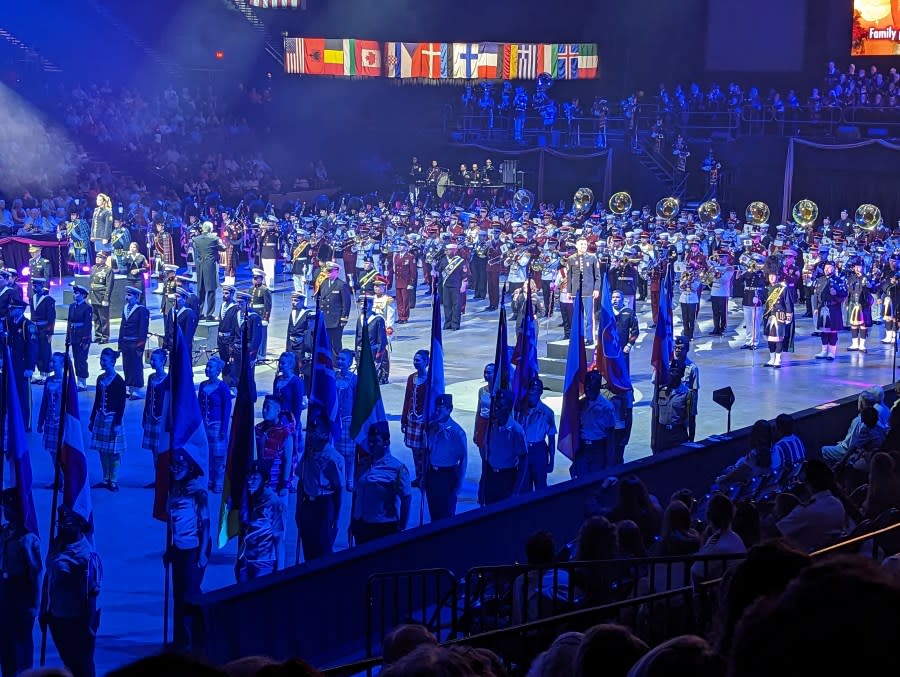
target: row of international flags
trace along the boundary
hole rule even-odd
[[[600,73],[597,43],[566,43],[552,44],[483,42],[475,43],[391,42],[380,43],[372,40],[286,37],[284,41],[284,65],[286,73],[295,74],[435,80],[454,79],[477,80],[534,80],[543,72],[558,80],[596,79]]]

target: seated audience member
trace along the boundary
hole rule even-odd
[[[437,645],[437,638],[422,624],[406,624],[399,626],[386,635],[382,647],[382,654],[385,666],[395,663],[421,645]]]
[[[833,466],[841,460],[853,445],[863,424],[860,414],[864,409],[874,407],[878,402],[878,396],[870,390],[865,390],[859,396],[857,403],[857,408],[858,414],[851,422],[845,437],[835,445],[826,445],[821,448],[821,456],[828,464]]]
[[[544,567],[530,570],[527,574],[518,577],[513,581],[512,598],[512,623],[517,624],[532,621],[569,610],[565,606],[569,598],[569,581],[568,572],[564,570],[554,572],[552,568],[555,561],[556,546],[552,534],[548,531],[540,531],[530,536],[526,544],[526,561],[529,566]]]
[[[737,626],[729,659],[729,677],[796,677],[800,675],[853,675],[884,674],[896,661],[897,639],[900,635],[900,588],[887,572],[869,559],[855,556],[837,556],[816,563],[802,571],[778,597],[761,599],[748,610]]]
[[[772,470],[779,475],[783,475],[796,467],[802,466],[803,462],[807,459],[807,452],[803,441],[793,432],[794,424],[793,417],[789,414],[783,413],[776,416],[774,428],[774,443],[772,447],[771,460]]]
[[[222,668],[225,673],[230,677],[255,677],[263,667],[275,665],[279,663],[268,656],[254,655],[233,660],[225,664]]]
[[[752,427],[749,439],[750,448],[746,455],[740,458],[734,465],[727,469],[717,478],[716,483],[721,487],[738,484],[744,484],[756,477],[768,475],[772,469],[772,429],[767,420],[757,420]]]
[[[459,652],[448,648],[432,645],[421,645],[380,673],[381,677],[423,677],[427,676],[444,677],[475,677],[476,673],[472,666],[471,659]]]
[[[863,516],[868,519],[874,519],[887,510],[900,508],[900,477],[898,477],[895,461],[891,455],[883,452],[879,452],[873,455],[869,465],[868,482],[865,498],[862,505]]]
[[[836,542],[849,524],[843,503],[832,492],[834,485],[834,475],[830,468],[822,461],[812,460],[804,464],[805,482],[811,495],[809,502],[805,505],[798,505],[775,524],[779,532],[806,552],[812,552]]]
[[[183,654],[171,652],[166,652],[159,654],[145,657],[107,673],[108,677],[143,677],[153,675],[166,675],[170,677],[215,677],[227,675],[225,671],[207,664],[194,657]]]
[[[654,542],[659,532],[662,518],[662,511],[655,497],[651,495],[646,485],[636,475],[627,475],[618,482],[618,498],[616,506],[606,515],[610,522],[619,522],[623,520],[632,520],[639,526],[646,548]]]
[[[575,658],[585,634],[578,632],[565,632],[557,637],[548,649],[540,654],[533,662],[526,677],[572,677],[575,673]]]
[[[650,650],[628,671],[628,677],[726,677],[726,663],[714,650],[705,639],[694,635],[683,635],[666,641]]]
[[[723,583],[715,628],[716,645],[720,654],[725,656],[729,653],[735,627],[748,607],[760,598],[780,595],[792,579],[811,563],[811,559],[806,554],[795,549],[782,539],[774,539],[750,548],[746,558],[726,573]]]
[[[888,429],[885,439],[880,450],[889,453],[895,456],[895,460],[900,460],[900,406],[895,405],[890,411]]]
[[[616,535],[615,528],[605,517],[595,516],[587,519],[580,527],[573,559],[577,562],[589,562],[611,560],[616,558]],[[595,606],[604,604],[613,600],[617,581],[609,576],[607,567],[595,567],[586,565],[573,570],[573,582],[579,591],[585,606]]]
[[[759,543],[762,539],[762,531],[761,516],[757,507],[753,501],[744,499],[735,503],[735,513],[733,521],[732,528],[741,539],[746,547],[749,548]]]
[[[884,428],[887,428],[889,424],[890,410],[884,403],[884,391],[882,387],[876,385],[868,388],[864,392],[869,393],[869,400],[874,402],[873,406],[878,413],[879,425]]]
[[[618,545],[617,550],[617,558],[622,559],[642,559],[648,557],[638,525],[630,520],[623,520],[615,525]],[[645,564],[624,566],[620,576],[620,586],[624,587],[633,597],[647,594],[649,585],[649,565]]]
[[[632,666],[646,654],[649,649],[646,643],[624,626],[612,624],[598,624],[586,631],[575,656],[573,677],[592,677],[597,674],[606,677],[625,677]]]
[[[692,525],[691,511],[680,501],[674,501],[669,504],[664,514],[660,540],[649,550],[652,557],[676,557],[696,554],[701,545],[701,538]],[[677,562],[672,564],[655,564],[651,573],[649,593],[654,593],[682,587],[690,583],[688,571],[683,563]]]
[[[715,494],[710,500],[707,511],[708,524],[706,540],[699,550],[697,555],[717,555],[740,554],[746,552],[746,548],[740,537],[733,531],[732,526],[734,514],[734,507],[732,501],[722,494]],[[720,577],[727,566],[722,561],[695,561],[691,568],[691,577],[694,584]]]

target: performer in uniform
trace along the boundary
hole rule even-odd
[[[291,253],[291,272],[294,292],[299,292],[305,295],[308,286],[311,250],[308,231],[300,229],[297,232],[297,238]]]
[[[216,290],[218,286],[218,267],[219,253],[225,250],[225,246],[213,232],[213,224],[209,221],[204,221],[201,226],[201,234],[192,239],[192,243],[196,268],[198,296],[200,300],[199,317],[205,320],[214,321],[216,306]]]
[[[407,381],[401,418],[401,431],[404,435],[404,443],[411,451],[413,457],[415,476],[412,482],[412,487],[419,487],[424,471],[427,447],[425,414],[427,407],[427,394],[426,375],[429,358],[429,350],[418,350],[413,357],[413,366],[415,371],[408,376]]]
[[[134,400],[140,399],[142,390],[144,386],[143,361],[143,356],[148,334],[150,314],[147,308],[139,304],[140,289],[128,286],[125,291],[125,300],[118,341],[118,349],[121,354],[125,381],[129,399]]]
[[[220,377],[225,364],[221,357],[213,355],[209,360],[205,368],[206,379],[198,387],[198,399],[209,451],[208,465],[209,471],[208,490],[221,494],[223,487],[228,440],[229,425],[231,419],[232,399],[230,390]]]
[[[387,350],[387,336],[384,318],[372,311],[372,298],[365,294],[360,294],[358,298],[359,311],[356,332],[356,364],[360,364],[363,341],[369,341],[376,368],[380,380],[382,372],[382,366]]]
[[[304,561],[309,562],[332,552],[337,532],[337,524],[340,514],[345,480],[343,459],[330,442],[331,422],[322,410],[317,407],[310,411],[307,433],[307,442],[298,471],[299,478],[295,519],[298,529],[298,536],[302,544]]]
[[[155,230],[152,249],[153,254],[153,266],[158,281],[158,285],[155,293],[162,293],[164,283],[166,278],[165,271],[167,266],[175,264],[175,259],[174,242],[171,234],[167,231],[165,223],[160,219],[154,224]]]
[[[490,423],[486,435],[486,448],[487,462],[489,469],[484,478],[484,504],[491,504],[502,500],[520,492],[525,480],[528,450],[524,429],[512,418],[513,398],[511,391],[503,389],[496,391],[493,408],[494,418]]]
[[[759,346],[762,333],[762,321],[765,287],[765,276],[761,268],[764,261],[763,256],[756,254],[750,254],[751,264],[741,277],[743,284],[742,304],[746,334],[746,342],[742,345],[742,349],[756,350]]]
[[[777,368],[781,368],[782,351],[793,352],[792,340],[787,344],[785,339],[792,339],[793,333],[787,332],[787,327],[794,322],[794,304],[793,297],[787,285],[780,277],[778,271],[771,270],[767,272],[768,285],[764,316],[764,323],[770,356],[768,362],[763,366]]]
[[[713,328],[712,335],[720,336],[724,334],[727,328],[728,310],[728,300],[731,295],[731,290],[734,273],[734,267],[731,263],[731,255],[727,247],[719,250],[716,259],[710,263],[713,273],[713,280],[710,290],[710,300],[712,308],[713,322]]]
[[[349,289],[344,281],[338,277],[339,267],[335,262],[327,262],[325,266],[328,276],[319,289],[319,310],[331,343],[335,359],[342,349],[342,336],[344,328],[349,319],[351,300]]]
[[[615,317],[616,327],[619,343],[629,365],[630,365],[630,353],[636,343],[639,336],[638,320],[633,310],[626,305],[624,295],[617,290],[612,292],[611,297],[611,302],[613,313]]]
[[[88,244],[90,236],[90,226],[81,216],[80,208],[73,203],[69,208],[69,220],[59,225],[57,236],[60,240],[67,239],[69,243],[69,257],[72,262],[85,266],[89,261],[89,253]]]
[[[50,375],[45,380],[37,424],[37,432],[42,435],[42,441],[44,449],[55,464],[56,459],[60,421],[62,417],[61,400],[63,383],[62,379],[65,359],[65,353],[54,352],[51,359]]]
[[[242,291],[236,294],[238,309],[235,319],[236,324],[233,335],[237,338],[231,343],[232,355],[231,372],[236,384],[242,369],[242,362],[241,331],[247,331],[247,357],[250,362],[250,370],[251,380],[250,387],[252,400],[256,400],[255,367],[258,357],[262,333],[262,323],[261,318],[250,306],[250,294]]]
[[[351,371],[354,359],[354,352],[348,349],[342,349],[337,358],[335,375],[336,381],[338,408],[338,417],[340,421],[341,431],[340,438],[335,441],[335,446],[344,459],[347,491],[353,492],[356,474],[356,442],[350,435],[350,428],[352,423],[353,405],[356,396],[357,384],[357,375]]]
[[[584,395],[580,401],[580,444],[569,472],[573,478],[584,477],[598,472],[610,466],[615,452],[614,443],[615,415],[613,405],[601,393],[602,380],[599,372],[592,370],[587,373],[584,384]]]
[[[31,244],[28,249],[30,256],[28,263],[30,279],[28,293],[30,298],[33,294],[33,282],[34,278],[40,278],[48,281],[52,277],[53,271],[50,261],[42,255],[42,247]]]
[[[307,395],[311,386],[311,357],[313,346],[313,332],[310,320],[314,318],[313,312],[305,307],[305,296],[299,292],[291,292],[291,311],[288,317],[286,350],[292,352],[295,356],[299,371],[306,383]]]
[[[431,523],[456,515],[457,497],[464,479],[467,465],[467,442],[465,432],[459,424],[451,418],[453,406],[451,394],[438,394],[435,399],[435,420],[431,421],[426,439],[428,452],[424,477],[425,488]]]
[[[275,283],[276,262],[278,253],[279,236],[277,219],[273,216],[269,216],[267,220],[262,223],[260,227],[259,237],[260,251],[260,261],[264,274],[266,286],[270,289],[274,289]]]
[[[99,251],[96,256],[96,263],[90,273],[90,300],[93,313],[94,337],[96,343],[103,344],[108,342],[110,335],[110,301],[112,294],[114,279],[113,271],[107,264],[107,256],[105,252]]]
[[[262,270],[255,267],[252,271],[252,285],[250,291],[251,298],[250,305],[254,312],[260,316],[261,320],[261,333],[259,353],[259,360],[265,359],[267,344],[267,330],[270,319],[272,307],[272,293],[269,287],[266,286],[264,280],[266,273]]]
[[[165,371],[167,352],[160,347],[152,351],[150,358],[150,365],[153,370],[148,379],[147,395],[145,401],[142,414],[142,427],[143,433],[141,447],[151,452],[154,470],[160,454],[169,450],[170,421],[171,415],[170,411],[171,405],[170,394],[171,390],[170,377]],[[155,488],[155,476],[145,488]],[[181,412],[175,412],[176,416]]]
[[[140,303],[146,306],[146,297],[145,290],[144,273],[150,269],[146,258],[139,250],[137,242],[131,242],[124,257],[124,270],[126,277],[127,284],[141,290]]]
[[[170,320],[167,325],[166,346],[169,351],[173,350],[175,337],[174,332],[176,326],[180,328],[182,333],[183,339],[187,344],[189,352],[193,353],[193,343],[198,321],[197,313],[188,304],[190,297],[190,293],[182,287],[176,288],[176,301],[174,310],[175,320],[174,325]]]
[[[9,377],[14,379],[18,394],[26,431],[31,433],[32,423],[32,411],[31,380],[36,364],[38,353],[38,340],[36,324],[24,316],[26,306],[25,302],[15,298],[9,304],[8,331],[7,338],[12,361]]]
[[[96,207],[93,213],[92,224],[90,232],[90,237],[95,256],[100,252],[109,252],[110,248],[110,242],[113,225],[112,203],[108,195],[99,192],[96,199]]]
[[[688,413],[690,405],[688,389],[683,380],[684,370],[684,364],[676,360],[672,360],[666,382],[659,387],[653,406],[653,428],[655,439],[652,449],[654,454],[679,446],[688,440]]]
[[[92,450],[99,453],[103,474],[103,481],[94,485],[94,488],[105,488],[113,492],[119,491],[118,471],[126,446],[122,423],[126,400],[126,389],[124,380],[115,372],[115,363],[120,353],[108,347],[102,350],[100,357],[101,374],[97,377],[95,395],[88,428],[92,435]]]
[[[386,294],[387,280],[381,276],[376,276],[373,287],[374,291],[374,297],[372,303],[372,311],[384,319],[387,342],[387,346],[383,356],[379,373],[379,384],[388,384],[390,372],[390,354],[392,350],[392,340],[397,313],[393,298]]]
[[[506,252],[505,247],[500,238],[501,231],[499,227],[493,227],[492,232],[492,239],[488,241],[486,248],[486,288],[489,305],[485,310],[494,311],[498,309],[500,301],[500,277],[505,270],[504,261]]]
[[[41,278],[32,278],[31,282],[34,289],[34,294],[31,299],[31,319],[34,323],[37,331],[37,358],[36,365],[42,381],[50,371],[52,350],[51,343],[55,329],[56,315],[56,302],[50,294],[45,279]]]
[[[278,370],[272,384],[272,394],[277,397],[281,405],[282,417],[293,425],[296,435],[290,473],[292,492],[295,488],[293,483],[299,459],[303,449],[302,442],[301,415],[306,406],[306,388],[303,378],[298,375],[296,359],[293,352],[285,351],[280,354],[278,360]]]
[[[882,304],[883,302],[882,314],[885,325],[885,337],[881,342],[885,344],[894,344],[897,339],[897,330],[900,318],[900,252],[894,252],[888,261],[887,268],[884,272],[883,279],[881,286],[883,294]]]
[[[238,305],[234,301],[234,287],[229,285],[222,285],[222,291],[223,301],[219,311],[219,325],[217,335],[217,349],[224,366],[223,378],[230,387],[236,387],[240,373],[234,371],[231,365],[233,349],[235,345],[240,349],[240,337],[238,321]]]
[[[246,511],[241,511],[241,535],[237,560],[235,566],[237,582],[241,583],[274,572],[276,563],[276,543],[284,539],[283,528],[284,524],[283,505],[273,490],[266,485],[259,461],[251,460],[247,470],[248,505]]]
[[[690,341],[685,337],[681,336],[676,338],[674,342],[673,361],[678,362],[680,366],[679,370],[688,395],[686,415],[688,438],[693,442],[696,432],[696,419],[698,412],[699,390],[700,386],[699,367],[687,356],[690,346]]]
[[[463,258],[457,254],[458,246],[452,242],[447,245],[445,254],[437,266],[437,274],[440,275],[442,300],[444,312],[444,329],[459,330],[461,322],[461,297],[465,295],[468,282],[468,266]]]
[[[546,488],[548,474],[553,471],[556,448],[556,439],[557,431],[554,412],[541,399],[544,389],[543,381],[535,378],[529,386],[527,398],[527,408],[521,419],[528,446],[527,469],[523,491],[529,492]]]
[[[595,312],[595,304],[599,296],[600,286],[599,267],[596,255],[589,253],[587,239],[581,235],[576,241],[576,253],[567,259],[567,291],[574,300],[580,292],[584,301],[584,336],[589,343],[593,343],[594,339],[593,325]]]
[[[823,273],[816,281],[814,291],[815,296],[818,301],[818,311],[816,319],[816,330],[820,333],[822,348],[821,352],[814,357],[818,359],[835,360],[837,349],[838,331],[843,330],[842,304],[848,294],[846,282],[843,278],[835,273],[835,263],[826,259],[823,263]]]
[[[859,256],[849,262],[850,273],[847,278],[847,289],[848,319],[850,327],[852,340],[849,351],[867,352],[866,345],[868,330],[873,325],[872,312],[872,307],[874,300],[872,290],[874,286],[863,271],[863,262]]]
[[[110,244],[111,252],[110,259],[111,265],[117,273],[125,273],[127,269],[125,265],[125,256],[131,241],[131,234],[129,230],[123,223],[122,218],[118,216],[114,218],[113,227],[110,238]]]
[[[399,252],[394,254],[393,264],[397,311],[397,324],[404,324],[409,321],[410,311],[410,299],[416,294],[415,283],[417,274],[416,259],[409,251],[408,244],[402,240],[398,245]]]
[[[72,350],[74,370],[77,378],[77,386],[79,391],[85,391],[87,387],[86,381],[89,376],[89,370],[87,360],[91,342],[92,307],[87,301],[89,293],[88,288],[72,283],[72,287],[74,302],[68,306],[67,324]]]

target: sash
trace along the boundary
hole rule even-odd
[[[449,261],[447,267],[444,269],[442,277],[443,276],[442,285],[446,284],[446,282],[456,269],[462,264],[464,260],[461,256],[455,255],[454,258]]]

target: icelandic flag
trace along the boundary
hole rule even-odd
[[[514,398],[516,412],[523,413],[527,408],[528,391],[531,383],[538,376],[537,339],[537,333],[535,324],[531,288],[531,283],[526,281],[527,295],[516,343],[511,362],[515,367],[511,385]]]
[[[452,77],[456,79],[473,79],[478,77],[478,65],[480,57],[478,43],[453,43],[453,68]]]
[[[66,406],[60,421],[60,435],[62,440],[59,462],[63,486],[63,504],[85,519],[89,524],[93,525],[93,513],[91,492],[87,468],[86,449],[80,417],[76,379],[70,358],[67,354],[64,372],[64,387]]]
[[[313,407],[319,408],[329,419],[332,423],[332,444],[337,444],[341,436],[341,426],[337,396],[337,390],[332,348],[328,334],[321,318],[321,314],[317,312],[315,327],[316,334],[314,343],[315,347],[311,375],[309,406],[307,410],[307,419],[310,411]]]
[[[433,305],[431,335],[431,342],[428,365],[426,374],[427,402],[425,417],[426,422],[434,420],[435,403],[437,396],[445,393],[444,354],[442,340],[441,298],[437,290],[433,297]]]
[[[171,414],[167,411],[165,415],[171,417],[171,450],[184,452],[200,470],[202,476],[208,476],[208,459],[209,453],[207,437],[203,425],[199,402],[193,384],[193,372],[190,348],[179,327],[176,323],[174,342],[169,377]],[[167,519],[166,504],[168,500],[170,453],[167,449],[158,456],[156,464],[156,493],[154,503],[154,517],[163,520]]]
[[[567,356],[567,360],[560,420],[558,450],[572,461],[578,451],[580,439],[580,406],[579,402],[587,369],[583,334],[584,308],[580,292],[576,297]]]
[[[632,389],[629,366],[627,358],[620,343],[616,323],[616,317],[613,311],[608,278],[605,278],[602,287],[598,333],[599,337],[596,347],[595,360],[598,369],[608,383],[612,391],[621,394]]]
[[[664,275],[660,287],[658,318],[651,354],[651,364],[655,373],[655,383],[662,385],[667,381],[670,361],[674,348],[672,317],[669,290],[670,280],[668,275]]]
[[[6,438],[4,447],[7,465],[2,489],[15,488],[18,497],[19,507],[26,531],[38,534],[37,517],[32,492],[32,470],[27,438],[18,390],[10,368],[13,363],[9,346],[7,345],[5,353],[4,368],[6,408],[4,425]]]

